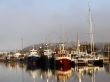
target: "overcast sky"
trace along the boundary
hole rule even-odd
[[[25,39],[24,40],[24,46],[28,46],[30,45],[39,43],[47,41],[53,42],[60,41],[62,36],[63,38],[64,36],[65,41],[71,41],[71,40],[75,41],[76,39],[76,33],[79,32],[80,39],[81,41],[85,41],[89,40],[89,34],[88,36],[89,30],[89,25],[88,6],[88,0],[0,0],[0,50],[15,49],[20,49],[21,47],[21,38]],[[93,23],[94,39],[95,42],[106,42],[110,41],[110,36],[109,38],[110,32],[110,0],[90,0],[91,2],[91,7]]]

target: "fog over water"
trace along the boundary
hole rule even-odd
[[[89,39],[89,34],[88,36],[89,29],[89,25],[88,6],[88,0],[0,0],[0,50],[9,49],[9,50],[17,48],[16,49],[22,48],[21,47],[21,38],[25,39],[24,40],[24,46],[28,46],[34,44],[40,43],[49,40],[52,42],[56,42],[59,41],[62,36],[65,36],[65,40],[68,39],[68,41],[72,41],[71,40],[75,41],[76,39],[76,33],[79,32],[80,37],[81,41],[88,41]],[[94,36],[95,42],[106,42],[110,41],[109,35],[110,25],[109,20],[110,22],[110,8],[109,3],[110,5],[110,0],[90,0],[91,2],[91,9],[92,13],[93,25]]]

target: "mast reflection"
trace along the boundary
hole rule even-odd
[[[29,75],[32,80],[32,82],[37,82],[39,80],[41,82],[71,82],[70,80],[77,82],[84,82],[88,79],[90,80],[88,81],[95,82],[96,78],[96,74],[101,71],[103,71],[103,67],[96,66],[77,66],[73,68],[72,68],[68,66],[57,66],[53,69],[50,68],[52,67],[46,66],[44,64],[44,67],[40,67],[35,65],[30,65],[32,66],[29,65],[17,63],[4,63],[0,64],[0,65],[10,70],[11,68],[11,72],[19,70],[20,71],[15,73],[23,74],[21,76],[23,81],[21,82],[25,82],[26,78],[25,80],[26,75],[25,77],[26,74]],[[110,64],[104,65],[106,67],[104,67],[106,70],[106,72],[108,72],[110,67]],[[86,78],[89,77],[91,78]]]
[[[89,66],[78,67],[78,66],[74,68],[74,70],[76,73],[77,79],[78,77],[78,82],[80,82],[84,81],[85,77],[83,76],[87,76],[86,75],[91,77],[91,81],[94,82],[95,82],[96,77],[95,79],[95,77],[96,73],[102,70],[103,68],[104,67],[94,66],[87,67]]]

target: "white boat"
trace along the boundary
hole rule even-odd
[[[18,60],[19,55],[22,55],[20,53],[10,54],[10,53],[6,56],[5,61],[10,62],[17,62]]]
[[[72,66],[77,65],[86,65],[87,63],[86,57],[88,54],[86,50],[85,51],[85,52],[80,51],[80,42],[78,38],[78,32],[77,35],[77,46],[76,51],[74,51],[71,57],[71,60]]]
[[[77,63],[81,63],[81,64],[84,63],[90,63],[94,65],[102,64],[103,62],[103,57],[100,57],[98,54],[97,56],[95,51],[94,53],[94,46],[93,33],[92,21],[92,17],[91,12],[90,5],[88,2],[89,12],[89,20],[90,30],[90,34],[89,32],[90,36],[90,43],[91,49],[90,47],[91,51],[89,54],[85,52],[80,52],[80,48],[78,47],[80,47],[79,40],[77,41],[77,45],[76,54],[75,52],[76,56],[75,57],[77,58],[74,58],[73,56],[72,61],[75,61],[76,60]],[[80,61],[81,62],[79,62],[79,61]]]
[[[98,54],[96,56],[96,52],[94,52],[94,44],[93,35],[93,31],[92,18],[91,10],[89,1],[88,0],[89,13],[89,19],[90,31],[90,35],[91,49],[91,53],[89,55],[91,56],[91,60],[87,60],[89,61],[87,62],[92,61],[92,64],[95,65],[102,64],[103,62],[103,57]]]
[[[52,50],[48,48],[48,44],[46,44],[46,48],[44,50],[44,56],[47,56],[49,60],[52,56]]]

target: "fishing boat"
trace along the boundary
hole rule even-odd
[[[71,62],[73,67],[74,65],[83,66],[87,64],[87,60],[85,60],[86,57],[84,56],[88,55],[86,49],[85,51],[81,51],[80,48],[80,42],[78,36],[78,32],[77,35],[77,45],[76,49],[73,53],[71,57]]]
[[[42,52],[43,52],[41,56],[41,61],[40,64],[41,62],[41,67],[43,67],[48,66],[46,67],[50,66],[50,61],[52,57],[52,50],[50,49],[49,48],[47,43],[44,45],[43,45],[42,49],[43,48]]]
[[[88,65],[91,64],[95,65],[96,66],[103,66],[103,56],[99,55],[95,56],[94,56],[88,59]]]
[[[49,60],[52,58],[52,50],[48,48],[48,44],[45,44],[44,52],[44,56],[47,56]]]
[[[21,53],[10,54],[10,53],[6,56],[5,61],[8,62],[17,62],[18,61],[18,57],[20,54]]]
[[[27,60],[28,64],[35,64],[33,65],[39,64],[40,57],[37,52],[38,51],[34,49],[34,46],[32,50],[30,50],[30,54],[28,55]]]
[[[68,51],[64,49],[64,43],[59,43],[58,47],[55,51],[55,56],[56,66],[62,65],[60,66],[68,66],[66,67],[71,66],[71,56]]]

